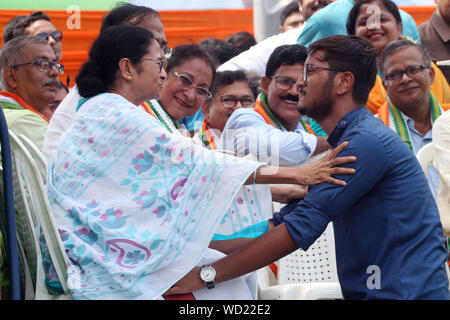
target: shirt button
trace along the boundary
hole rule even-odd
[[[345,121],[341,121],[341,125],[344,125],[348,122]]]

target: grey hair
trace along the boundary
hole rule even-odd
[[[44,39],[40,37],[34,36],[21,36],[11,40],[4,44],[4,45],[0,51],[0,90],[6,90],[6,82],[4,78],[4,71],[12,66],[20,63],[21,56],[24,49],[28,46],[35,44],[44,44],[48,45],[48,42]]]
[[[422,54],[426,68],[431,68],[431,59],[429,54],[427,50],[419,43],[414,42],[407,39],[401,39],[393,41],[386,46],[383,51],[379,63],[379,69],[383,77],[386,76],[384,66],[386,61],[391,55],[399,50],[411,47],[417,48]]]

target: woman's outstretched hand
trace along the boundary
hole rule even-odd
[[[332,177],[332,175],[345,175],[354,174],[356,171],[352,168],[339,167],[339,165],[357,161],[355,156],[337,157],[337,156],[348,144],[348,142],[343,142],[333,150],[329,150],[325,156],[314,162],[297,169],[302,169],[301,175],[304,185],[313,185],[325,182],[343,186],[345,186],[347,182]]]

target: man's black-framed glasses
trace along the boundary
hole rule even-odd
[[[39,61],[35,61],[18,64],[11,66],[11,68],[16,68],[27,65],[35,65],[40,66],[40,71],[42,72],[46,72],[50,71],[53,67],[57,70],[59,74],[64,74],[64,65],[55,62],[47,61],[41,61],[37,60]]]
[[[225,108],[230,109],[234,108],[237,104],[239,101],[243,107],[252,107],[255,103],[255,101],[253,97],[249,96],[244,96],[239,98],[233,95],[227,95],[223,96],[220,96],[220,101],[221,99],[222,104]]]
[[[36,36],[40,37],[48,41],[49,36],[50,36],[56,41],[62,41],[63,36],[63,32],[61,31],[55,30],[57,31],[48,32],[44,32],[36,34]]]
[[[418,65],[416,66],[411,66],[404,70],[393,71],[393,72],[387,74],[384,79],[387,81],[397,81],[404,77],[402,75],[406,74],[411,77],[417,76],[419,74],[423,71],[428,69],[430,68],[424,65]]]
[[[303,67],[303,81],[306,82],[309,76],[313,73],[313,69],[327,70],[332,71],[343,72],[345,71],[337,68],[325,67],[317,66],[309,64],[305,64]]]
[[[193,87],[195,88],[195,92],[201,97],[208,99],[212,99],[212,95],[211,93],[208,89],[201,86],[198,86],[194,84],[191,78],[186,75],[177,72],[173,70],[170,71],[178,78],[185,89],[189,89]]]

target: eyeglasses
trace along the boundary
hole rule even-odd
[[[195,88],[195,92],[200,96],[207,99],[211,99],[213,97],[212,96],[211,92],[207,89],[203,87],[195,85],[193,82],[187,75],[181,74],[175,71],[171,70],[171,71],[180,81],[185,89],[189,89],[193,87]]]
[[[227,95],[225,96],[221,96],[220,99],[224,107],[230,109],[234,108],[237,104],[239,101],[243,107],[252,107],[255,103],[255,99],[254,101],[253,97],[248,96],[244,96],[240,98],[237,97],[233,95]]]
[[[51,32],[44,32],[36,34],[36,36],[40,37],[48,41],[49,36],[51,36],[54,40],[58,41],[58,42],[62,40],[63,36],[63,32],[61,31],[53,31]]]
[[[134,58],[136,59],[140,59],[145,60],[152,61],[158,64],[159,66],[159,71],[161,74],[164,64],[164,59],[160,58],[155,59],[149,58]]]
[[[337,68],[333,68],[317,66],[309,64],[305,64],[303,68],[303,82],[306,82],[309,76],[313,73],[312,69],[328,70],[330,71],[345,72],[342,70]]]
[[[46,72],[50,71],[54,66],[56,70],[57,70],[59,74],[64,74],[64,66],[61,64],[53,62],[47,61],[32,61],[34,62],[30,62],[19,64],[17,64],[10,67],[13,68],[17,68],[21,66],[30,65],[35,65],[40,66],[40,71],[42,72]]]
[[[403,75],[406,74],[411,77],[417,76],[420,73],[425,70],[429,69],[430,68],[423,65],[419,65],[417,66],[412,66],[404,70],[394,71],[386,75],[385,78],[386,81],[397,81],[403,78]]]
[[[281,90],[290,90],[292,87],[296,82],[296,80],[294,80],[288,77],[278,76],[277,76],[273,79],[275,79],[275,85]]]

